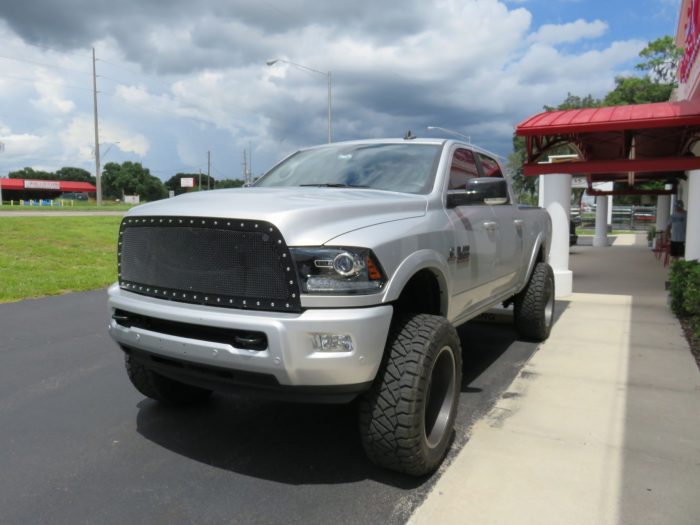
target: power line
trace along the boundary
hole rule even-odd
[[[21,62],[37,65],[50,68],[63,70],[73,72],[77,72],[82,73],[89,74],[89,71],[72,68],[68,68],[63,66],[59,66],[51,64],[48,64],[27,59],[8,56],[4,55],[0,55],[1,59],[11,60]]]
[[[50,51],[55,53],[64,54],[69,54],[73,52],[64,49],[60,49],[56,48],[46,45],[27,42],[23,40],[22,45],[39,49],[45,51]],[[84,56],[86,59],[91,58],[90,54]],[[80,55],[76,54],[76,56],[82,56],[84,55]]]
[[[97,60],[100,62],[105,63],[122,70],[126,71],[139,76],[143,75],[143,71],[137,71],[137,70],[133,68],[129,68],[104,59],[98,58]]]
[[[127,67],[117,64],[113,62],[98,58],[98,61],[105,63],[122,70],[130,73],[140,78],[146,77],[148,82],[155,82],[167,90],[165,91],[171,91],[172,86],[168,85],[164,82],[160,80],[152,75],[147,75],[142,71],[137,71],[136,69]],[[116,82],[121,82],[114,79],[110,79]]]
[[[34,84],[47,85],[56,85],[71,89],[75,89],[82,90],[92,91],[92,89],[84,87],[76,86],[71,85],[60,82],[54,82],[46,80],[40,80],[4,74],[0,74],[0,77],[5,78],[22,81],[29,82]],[[107,93],[114,94],[109,92],[102,92]]]

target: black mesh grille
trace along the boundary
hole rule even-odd
[[[269,222],[189,217],[160,217],[126,218],[122,221],[119,244],[119,279],[121,288],[137,293],[178,301],[227,307],[296,312],[300,311],[299,291],[295,269],[287,246],[279,231]]]

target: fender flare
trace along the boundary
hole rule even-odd
[[[429,270],[436,276],[440,290],[440,309],[442,313],[446,315],[448,309],[450,294],[449,281],[447,277],[449,274],[449,268],[446,260],[435,251],[427,249],[423,249],[412,253],[399,265],[387,285],[383,300],[384,303],[389,303],[397,300],[407,284],[413,276],[422,270]]]
[[[534,242],[533,247],[527,267],[520,287],[521,289],[525,286],[528,281],[536,263],[539,252],[543,246],[545,250],[544,257],[544,262],[547,262],[548,257],[546,240],[544,232],[540,232]]]

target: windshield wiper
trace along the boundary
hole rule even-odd
[[[353,185],[342,183],[315,183],[311,184],[300,184],[301,187],[320,187],[341,188],[369,188],[369,186],[361,185]]]

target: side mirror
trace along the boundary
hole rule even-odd
[[[469,179],[464,190],[449,190],[447,196],[447,207],[452,208],[465,205],[499,205],[506,204],[509,199],[508,188],[506,180],[502,178],[487,177]]]

